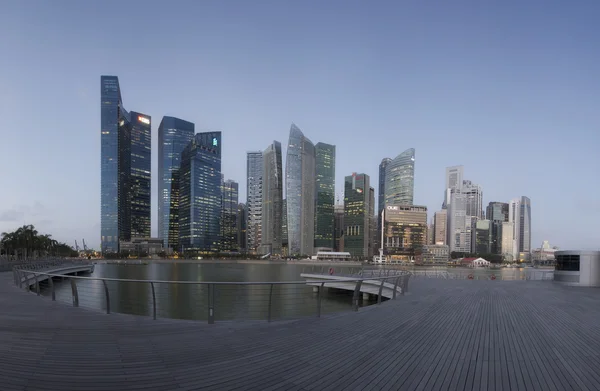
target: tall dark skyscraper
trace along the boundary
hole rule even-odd
[[[128,241],[134,238],[150,237],[151,230],[151,117],[138,112],[128,112],[123,108],[118,78],[114,76],[101,76],[101,247],[103,253],[119,252],[119,241]]]
[[[101,76],[101,83],[101,248],[103,253],[112,252],[118,252],[119,237],[118,218],[119,200],[118,196],[119,172],[119,134],[118,130],[119,122],[119,110],[122,102],[118,78],[114,76]]]
[[[247,217],[246,232],[246,240],[247,252],[256,254],[259,249],[262,233],[261,231],[262,217],[263,165],[263,151],[247,152],[247,192],[246,213]]]
[[[490,202],[486,209],[486,219],[490,220],[491,228],[491,245],[490,251],[495,254],[502,254],[502,229],[503,223],[509,221],[509,204],[501,202]]]
[[[518,243],[518,251],[525,253],[531,253],[531,201],[527,196],[522,196],[520,200],[519,230]]]
[[[238,209],[238,199],[239,187],[238,183],[232,180],[225,180],[222,185],[221,236],[221,250],[226,252],[239,251],[237,235],[238,229],[237,223]]]
[[[194,124],[175,117],[164,116],[162,119],[158,129],[158,223],[158,237],[162,239],[164,247],[178,250],[179,230],[179,170],[181,162],[181,153],[194,137]]]
[[[333,250],[335,246],[334,237],[334,230],[335,216],[334,212],[335,196],[335,146],[319,142],[315,145],[316,157],[316,175],[315,179],[316,199],[315,236],[314,247],[319,248],[325,248]]]
[[[382,213],[384,209],[385,203],[385,177],[386,169],[389,163],[393,160],[389,158],[383,158],[379,166],[379,173],[378,196],[377,223],[377,232],[375,240],[376,245],[377,249],[381,247],[381,243],[382,217]]]
[[[246,224],[247,220],[246,209],[246,205],[243,203],[239,203],[238,208],[237,219],[236,224],[237,222],[237,234],[238,248],[240,252],[246,252],[247,245],[246,244]]]
[[[221,132],[206,132],[196,134],[194,138],[182,153],[181,159],[179,197],[179,240],[182,251],[190,250],[209,253],[219,251],[220,237],[221,203],[222,199],[221,188]]]
[[[364,259],[369,256],[369,241],[371,222],[369,211],[372,210],[369,205],[371,197],[370,186],[370,177],[366,174],[354,174],[345,177],[344,206],[344,251],[350,252],[353,257]]]
[[[281,143],[275,140],[263,153],[263,180],[262,203],[262,225],[261,254],[282,255],[282,235],[283,193],[283,183],[282,160]]]

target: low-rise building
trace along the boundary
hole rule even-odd
[[[447,264],[450,256],[449,246],[445,245],[441,245],[424,245],[421,250],[416,257],[416,263],[423,264]]]
[[[120,241],[119,247],[121,252],[129,252],[130,255],[136,255],[140,256],[147,255],[153,255],[162,252],[164,248],[163,245],[164,242],[163,239],[157,238],[132,238],[132,241]]]

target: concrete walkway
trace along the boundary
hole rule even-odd
[[[600,383],[600,289],[564,288],[551,282],[426,280],[412,281],[410,293],[394,301],[338,315],[287,322],[251,322],[206,324],[199,322],[145,318],[120,314],[106,314],[73,307],[22,291],[13,286],[12,274],[4,273],[0,275],[0,390],[186,390],[203,389],[226,390],[427,390],[599,390]]]

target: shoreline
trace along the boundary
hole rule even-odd
[[[253,264],[276,265],[286,264],[287,265],[308,265],[325,266],[330,265],[356,267],[357,266],[368,265],[364,263],[352,261],[325,261],[303,260],[280,260],[274,261],[270,260],[232,259],[226,259],[222,260],[216,259],[204,259],[200,260],[194,259],[136,259],[114,260],[99,259],[91,261],[102,264],[130,264],[134,265],[139,264],[175,264],[179,263],[192,264]]]

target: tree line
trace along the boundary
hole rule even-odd
[[[24,260],[50,256],[63,257],[77,257],[78,253],[70,246],[66,244],[53,239],[50,234],[40,234],[33,225],[25,225],[12,232],[3,232],[0,236],[0,255],[13,260]]]

